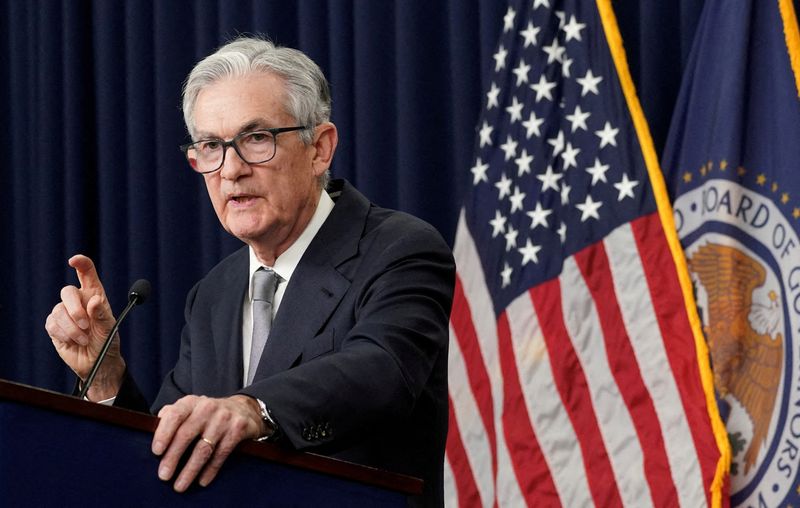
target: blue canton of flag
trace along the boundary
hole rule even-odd
[[[478,244],[492,249],[485,251],[484,268],[487,273],[497,312],[529,287],[560,274],[563,258],[602,238],[617,226],[655,209],[642,157],[630,119],[619,117],[625,107],[614,65],[603,40],[603,30],[594,5],[571,1],[565,10],[550,10],[540,1],[537,8],[518,13],[512,7],[505,18],[503,34],[494,59],[491,87],[485,97],[485,106],[480,122],[477,155],[472,171],[474,191],[466,205],[468,222]]]
[[[502,34],[492,59],[477,134],[471,184],[458,224],[454,251],[457,267],[448,362],[450,407],[445,473],[445,495],[449,506],[684,506],[719,505],[726,472],[724,429],[717,414],[705,348],[663,180],[633,86],[609,0],[528,0],[512,2],[504,16]]]

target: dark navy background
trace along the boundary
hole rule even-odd
[[[423,0],[385,1],[325,0],[228,2],[223,0],[115,1],[0,0],[0,116],[3,120],[0,179],[4,199],[0,220],[0,377],[58,390],[71,390],[74,380],[54,351],[42,326],[64,283],[77,283],[65,260],[78,251],[94,257],[115,311],[123,306],[131,282],[148,277],[155,289],[149,302],[134,311],[122,328],[123,353],[147,397],[153,398],[162,377],[176,359],[185,293],[198,278],[237,243],[221,229],[210,205],[201,178],[190,172],[177,147],[186,137],[179,108],[181,83],[195,61],[240,32],[263,32],[279,43],[303,49],[322,66],[333,86],[333,118],[341,134],[332,174],[347,178],[377,204],[406,210],[434,224],[451,243],[463,196],[471,177],[476,130],[506,6],[498,0]],[[659,152],[665,138],[702,2],[691,0],[661,2],[613,1],[636,85]]]

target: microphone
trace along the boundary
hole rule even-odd
[[[79,398],[84,399],[97,373],[102,362],[106,356],[114,335],[116,334],[121,323],[134,306],[145,302],[149,296],[151,291],[151,283],[145,279],[139,279],[133,283],[128,294],[128,303],[116,321],[110,331],[83,387],[79,394]]]

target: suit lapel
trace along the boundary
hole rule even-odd
[[[242,385],[243,365],[242,340],[242,320],[244,296],[248,286],[247,274],[248,270],[248,251],[246,247],[236,254],[238,258],[225,273],[222,280],[223,286],[221,290],[222,295],[213,306],[211,312],[213,345],[215,349],[216,363],[218,371],[217,382],[219,386],[220,394],[232,393],[240,389]]]
[[[308,341],[315,337],[350,286],[350,282],[330,266],[303,266],[304,277],[292,277],[275,319],[256,374],[256,378],[265,377],[288,369],[301,354]]]
[[[290,281],[276,316],[255,377],[259,379],[285,370],[291,367],[311,340],[317,335],[350,287],[351,280],[336,268],[358,253],[358,246],[370,204],[365,198],[346,182],[334,181],[329,188],[329,194],[336,199],[336,205],[304,254]]]

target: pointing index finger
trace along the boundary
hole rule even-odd
[[[92,260],[88,257],[81,254],[73,255],[68,261],[68,264],[76,270],[79,282],[82,290],[95,294],[100,294],[104,293],[104,289]]]

